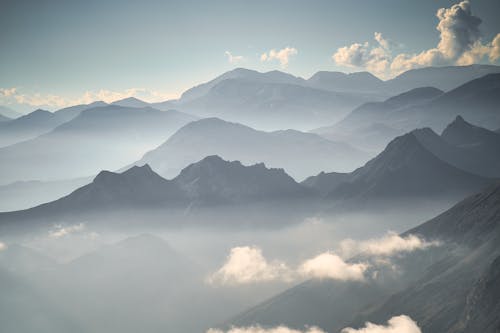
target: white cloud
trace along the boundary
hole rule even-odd
[[[80,223],[78,224],[66,226],[60,225],[55,225],[53,229],[49,231],[49,236],[52,238],[59,238],[72,234],[82,231],[86,228],[84,223]]]
[[[15,95],[17,91],[17,88],[13,87],[11,88],[0,88],[0,95],[4,96],[5,97],[9,97]]]
[[[365,278],[364,274],[369,265],[362,263],[353,263],[355,264],[348,263],[338,256],[330,252],[326,252],[304,262],[299,269],[300,274],[308,278],[331,279],[346,281],[350,280],[361,281]]]
[[[343,257],[350,257],[357,254],[363,254],[371,256],[390,256],[398,253],[409,252],[421,249],[425,249],[432,246],[438,246],[440,243],[436,241],[429,242],[415,235],[409,235],[402,237],[394,232],[389,232],[382,237],[361,241],[357,241],[350,239],[343,240],[340,244],[340,252]]]
[[[392,43],[386,39],[378,31],[373,35],[377,45],[372,46],[369,42],[357,43],[339,48],[331,57],[340,66],[363,68],[384,77],[390,77],[410,69],[428,66],[452,64],[465,65],[479,62],[485,59],[495,63],[500,57],[500,33],[490,43],[483,43],[479,29],[481,19],[473,15],[469,1],[465,0],[448,8],[442,8],[437,11],[438,24],[436,28],[441,36],[437,46],[416,54],[403,53],[392,55]]]
[[[405,315],[401,315],[399,316],[395,316],[388,320],[387,325],[378,325],[368,322],[365,325],[365,327],[357,329],[351,328],[346,328],[342,329],[341,333],[422,333],[416,322],[409,317]]]
[[[260,58],[261,62],[267,62],[275,60],[279,61],[280,65],[284,68],[288,66],[289,62],[291,56],[296,55],[298,52],[296,48],[288,47],[287,47],[280,50],[277,50],[273,49],[268,52],[262,54]]]
[[[218,329],[210,329],[205,333],[326,333],[326,332],[316,327],[310,327],[303,330],[298,330],[289,328],[285,326],[281,325],[273,328],[263,328],[259,326],[241,327],[233,327],[227,331],[223,331]]]
[[[218,284],[243,284],[279,280],[290,280],[288,267],[284,263],[277,261],[270,262],[264,257],[261,248],[245,246],[243,247],[236,247],[232,248],[228,257],[223,266],[208,279],[209,283]]]
[[[245,284],[261,282],[281,281],[288,282],[312,278],[325,279],[331,279],[345,281],[349,280],[358,281],[364,280],[364,273],[369,266],[363,263],[348,263],[335,254],[328,252],[323,253],[315,257],[305,261],[294,270],[281,261],[269,261],[264,257],[260,248],[244,246],[232,248],[223,266],[208,278],[207,282],[211,284]]]
[[[7,249],[7,245],[4,243],[0,241],[0,251],[6,250]]]
[[[225,54],[228,59],[228,61],[232,64],[236,64],[241,62],[244,61],[244,57],[240,55],[234,55],[229,51],[225,51]]]

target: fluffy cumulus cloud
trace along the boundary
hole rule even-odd
[[[260,58],[261,62],[267,62],[277,60],[283,68],[287,67],[289,63],[290,57],[297,54],[298,52],[296,48],[290,47],[285,47],[284,49],[278,50],[273,49],[268,52],[262,54]]]
[[[288,267],[283,263],[279,261],[269,261],[264,257],[260,248],[248,246],[242,247],[236,247],[232,248],[228,257],[225,263],[219,270],[209,277],[208,282],[214,284],[246,284],[258,282],[281,280],[290,280]]]
[[[438,246],[440,243],[436,241],[427,241],[415,235],[401,236],[394,232],[389,232],[382,237],[370,239],[362,241],[357,241],[350,239],[343,240],[340,244],[340,252],[343,257],[350,257],[357,254],[362,254],[370,256],[390,256],[401,253],[410,252],[417,250],[425,249],[434,246]]]
[[[332,253],[328,252],[323,253],[313,258],[306,260],[297,267],[292,268],[280,261],[269,261],[264,257],[260,248],[244,246],[232,248],[228,257],[224,265],[206,280],[211,284],[245,284],[261,282],[281,281],[288,282],[312,278],[325,279],[360,281],[364,280],[364,274],[369,266],[364,263],[347,263],[340,257]]]
[[[85,228],[85,224],[81,223],[78,224],[66,226],[60,225],[55,225],[52,230],[49,231],[49,236],[52,238],[60,238],[76,233],[83,231]]]
[[[374,36],[375,43],[357,43],[339,48],[331,57],[339,65],[366,69],[383,77],[390,77],[410,69],[428,66],[452,64],[465,65],[487,60],[491,62],[497,61],[500,57],[500,33],[490,42],[482,42],[479,27],[482,19],[473,15],[470,2],[466,0],[447,8],[442,8],[437,11],[438,24],[436,28],[440,34],[439,44],[435,47],[416,54],[403,53],[393,54],[394,43],[384,38],[381,33],[376,32]]]
[[[310,327],[303,330],[298,330],[289,328],[285,326],[281,325],[273,328],[263,328],[259,326],[241,327],[234,327],[226,331],[221,330],[217,329],[210,329],[205,333],[326,333],[326,332],[316,327]]]
[[[299,269],[299,273],[304,276],[309,278],[330,279],[346,281],[361,281],[365,278],[364,274],[369,265],[362,263],[347,263],[340,257],[330,252],[326,252],[304,262]]]
[[[399,316],[395,316],[388,320],[387,325],[379,325],[371,323],[365,323],[365,327],[357,329],[351,328],[346,328],[342,329],[341,333],[423,333],[419,327],[416,322],[409,317],[405,315],[401,315]]]
[[[237,64],[242,62],[243,60],[244,62],[244,57],[240,55],[234,55],[229,51],[225,51],[225,55],[227,58],[229,62],[229,63],[233,64]]]

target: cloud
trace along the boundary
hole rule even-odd
[[[429,242],[415,235],[409,235],[402,237],[394,232],[389,232],[382,237],[361,241],[357,241],[350,239],[343,240],[340,244],[340,252],[343,257],[350,257],[357,254],[361,254],[373,256],[391,256],[400,253],[407,252],[411,252],[416,250],[425,249],[432,246],[438,246],[440,243],[436,241]]]
[[[240,62],[244,61],[244,57],[240,55],[234,55],[229,51],[225,51],[225,55],[227,56],[229,63],[234,64],[240,63]]]
[[[349,328],[345,328],[341,330],[341,333],[422,333],[416,322],[409,317],[405,315],[401,315],[399,316],[395,316],[388,320],[387,325],[378,325],[368,322],[365,325],[365,327],[359,329]]]
[[[285,326],[281,325],[273,328],[263,328],[259,326],[241,327],[234,327],[228,330],[229,331],[224,331],[216,329],[210,329],[205,333],[326,333],[326,332],[316,327],[310,327],[303,330],[298,330],[289,328]]]
[[[246,284],[260,282],[279,280],[289,280],[289,269],[284,263],[277,261],[270,262],[264,257],[260,248],[247,246],[237,247],[232,248],[228,257],[223,266],[208,279],[208,282],[214,284],[218,283],[223,284]]]
[[[313,278],[326,279],[324,278],[346,281],[361,281],[365,279],[364,274],[369,265],[362,263],[353,263],[355,264],[348,263],[338,256],[330,252],[326,252],[304,262],[299,269],[300,274],[309,278]]]
[[[5,97],[9,97],[15,95],[17,91],[17,88],[13,87],[11,88],[0,88],[0,95],[4,96]]]
[[[52,238],[59,238],[82,231],[86,228],[84,223],[80,223],[80,224],[71,225],[69,226],[55,225],[53,229],[49,231],[49,236]]]
[[[6,250],[7,249],[7,245],[4,243],[0,241],[0,251]]]
[[[243,246],[232,248],[223,266],[208,278],[207,282],[211,284],[245,284],[263,282],[279,281],[288,282],[312,278],[325,279],[360,281],[364,280],[364,273],[369,266],[363,263],[348,263],[333,253],[326,252],[305,261],[296,268],[292,269],[283,262],[279,261],[269,261],[264,257],[260,248],[256,247]]]
[[[298,52],[296,48],[288,47],[278,50],[273,49],[268,52],[262,54],[260,58],[261,62],[267,62],[275,60],[279,61],[281,66],[284,68],[288,66],[290,57],[297,54]]]
[[[339,48],[332,56],[336,64],[348,67],[364,68],[383,77],[390,77],[410,69],[428,66],[441,65],[465,65],[487,60],[495,63],[500,57],[500,33],[490,43],[484,43],[481,39],[480,29],[481,19],[473,15],[469,1],[465,0],[448,8],[442,8],[437,11],[438,24],[436,28],[439,33],[439,42],[437,46],[414,54],[404,53],[392,54],[394,43],[384,38],[381,33],[375,31],[374,38],[376,44],[372,46],[369,42],[357,43]]]

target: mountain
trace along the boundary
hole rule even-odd
[[[390,103],[368,103],[354,110],[340,122],[331,126],[314,130],[314,132],[335,140],[351,140],[356,141],[359,147],[371,147],[375,150],[381,147],[394,131],[409,131],[415,128],[424,127],[429,127],[436,131],[440,132],[455,118],[460,115],[477,125],[494,131],[500,124],[500,115],[497,111],[497,106],[500,102],[500,74],[489,74],[466,83],[453,90],[443,93],[433,88],[423,88],[408,92],[409,96],[400,95],[394,98],[405,97],[406,103],[394,105]],[[365,128],[374,124],[381,125],[389,131],[381,131],[377,140],[362,137]],[[419,92],[415,101],[415,92]]]
[[[181,212],[180,220],[187,224],[186,207],[189,211],[197,208],[239,205],[250,206],[250,204],[269,204],[272,208],[282,203],[295,205],[299,201],[306,201],[317,198],[312,191],[296,182],[281,169],[268,169],[262,163],[244,167],[239,161],[232,162],[226,161],[217,156],[208,156],[200,161],[192,164],[183,169],[178,176],[171,180],[167,180],[158,175],[147,165],[140,167],[135,166],[121,173],[101,171],[90,184],[86,185],[59,199],[29,209],[11,212],[0,213],[0,226],[10,230],[27,228],[33,230],[51,225],[58,221],[62,223],[101,220],[103,215],[108,219],[107,224],[100,227],[108,227],[112,220],[123,224],[131,214],[148,217],[141,218],[142,222],[174,223],[177,217],[176,213]],[[203,222],[209,216],[202,213]],[[166,213],[169,217],[169,221],[163,220]],[[157,216],[153,215],[158,211],[163,212]],[[31,225],[35,220],[37,225]],[[235,223],[233,217],[230,222]],[[294,211],[290,207],[288,211]]]
[[[38,109],[26,115],[24,115],[10,121],[0,122],[0,147],[4,147],[10,145],[23,141],[28,140],[50,131],[54,128],[63,123],[65,120],[58,117],[53,113],[45,110]]]
[[[102,101],[97,101],[87,104],[76,105],[68,107],[55,111],[54,114],[59,117],[63,119],[65,122],[71,120],[81,113],[82,111],[98,107],[102,107],[107,106],[107,103],[106,103]]]
[[[500,304],[498,296],[498,266],[500,251],[500,184],[496,184],[475,195],[470,196],[438,216],[423,224],[402,234],[401,236],[416,235],[428,241],[437,240],[441,242],[439,246],[389,258],[391,267],[397,267],[394,272],[385,264],[377,264],[377,259],[371,262],[374,270],[378,270],[381,275],[368,277],[363,283],[325,280],[308,280],[226,321],[221,327],[259,325],[270,326],[283,325],[299,329],[305,326],[318,326],[328,332],[337,332],[344,327],[363,327],[366,321],[379,324],[384,323],[393,316],[404,314],[415,320],[424,332],[464,333],[469,332],[497,332],[499,323],[497,310]],[[362,256],[351,259],[355,262],[369,260]]]
[[[494,285],[498,280],[498,259],[500,255],[500,187],[498,184],[466,199],[439,216],[408,232],[421,235],[429,239],[440,239],[446,242],[448,254],[444,260],[437,261],[426,269],[423,276],[404,289],[362,312],[356,322],[379,320],[388,314],[397,312],[406,314],[418,322],[423,332],[497,332],[500,327],[500,323],[496,310],[499,306],[498,298],[493,299],[494,295],[498,295],[498,288]]]
[[[202,160],[187,167],[173,180],[189,197],[198,201],[209,202],[245,202],[249,201],[282,200],[294,198],[308,197],[310,193],[307,189],[296,182],[281,169],[269,169],[262,163],[244,167],[239,161],[228,162],[219,157],[220,156],[208,156]]]
[[[185,102],[181,99],[179,106],[180,110],[202,117],[218,117],[229,121],[233,121],[261,129],[282,129],[286,128],[309,129],[324,123],[333,122],[341,117],[354,107],[370,99],[369,97],[350,93],[333,92],[312,88],[297,84],[269,82],[268,81],[234,78],[223,80],[214,85],[205,95]]]
[[[11,118],[9,118],[0,114],[0,122],[3,122],[11,120]]]
[[[142,108],[150,106],[150,104],[134,97],[130,97],[122,99],[113,102],[110,104],[124,107],[141,108]]]
[[[287,173],[297,179],[301,179],[324,170],[351,171],[368,160],[368,155],[343,143],[329,141],[315,134],[301,132],[292,130],[269,132],[259,131],[243,125],[224,121],[217,118],[206,118],[188,124],[181,128],[165,142],[157,148],[147,153],[135,165],[148,164],[161,175],[166,178],[171,178],[178,174],[183,167],[199,160],[208,155],[217,155],[230,160],[237,160],[247,164],[263,162],[269,167],[283,167]]]
[[[189,89],[183,93],[180,99],[180,103],[185,103],[206,95],[214,86],[223,81],[229,79],[242,79],[256,82],[267,83],[303,84],[305,83],[305,80],[280,71],[272,71],[263,73],[243,68],[237,68],[221,75],[212,80]]]
[[[322,174],[304,181],[302,185],[309,185],[321,192],[325,193],[324,184],[330,183],[335,186],[326,194],[330,199],[374,202],[388,199],[419,198],[423,199],[438,198],[456,199],[474,192],[490,183],[491,179],[472,174],[457,168],[440,159],[426,148],[422,143],[420,131],[416,130],[399,137],[389,143],[383,152],[360,168],[347,175],[330,174]]]
[[[0,186],[0,212],[11,211],[25,209],[32,207],[51,201],[55,200],[69,194],[78,188],[92,181],[92,178],[86,177],[74,179],[44,182],[40,181],[20,181]]]
[[[196,118],[176,111],[161,111],[150,108],[129,108],[112,105],[84,110],[78,116],[49,132],[36,138],[0,149],[0,158],[2,162],[0,169],[0,184],[29,179],[43,180],[41,181],[68,179],[88,176],[96,173],[104,168],[115,170],[140,158],[145,152],[162,143],[173,133],[178,129]]]
[[[370,150],[375,151],[379,150],[383,147],[395,137],[402,134],[403,130],[400,126],[394,125],[390,122],[400,110],[405,108],[417,106],[430,101],[443,94],[443,91],[432,87],[425,87],[414,89],[388,99],[382,102],[373,102],[367,103],[355,109],[339,122],[332,126],[324,127],[311,131],[329,139],[350,142],[354,145]]]
[[[432,86],[444,91],[449,91],[472,80],[477,79],[491,73],[500,73],[500,66],[473,64],[475,65],[459,66],[429,67],[409,70],[386,82],[388,89],[394,93],[398,93],[419,87]]]
[[[368,72],[360,72],[350,73],[322,71],[317,72],[307,80],[308,86],[320,89],[342,92],[360,92],[383,93],[385,85],[383,81]]]
[[[9,108],[5,106],[1,106],[0,104],[0,115],[11,119],[14,119],[19,117],[23,115],[22,114]]]

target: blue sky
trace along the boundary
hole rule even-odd
[[[379,31],[391,47],[391,58],[395,53],[416,54],[436,47],[440,40],[436,13],[439,8],[449,8],[458,1],[433,0],[323,1],[188,1],[129,1],[107,0],[95,1],[3,0],[0,12],[0,90],[0,104],[6,104],[14,109],[35,107],[37,103],[48,108],[56,109],[61,106],[104,96],[108,98],[132,95],[156,101],[178,96],[183,90],[212,78],[235,67],[245,67],[262,71],[280,69],[299,76],[308,77],[318,70],[339,70],[344,71],[375,70],[371,49],[378,48],[373,34]],[[481,39],[487,46],[500,31],[500,2],[496,0],[473,0],[470,4],[473,15],[483,20],[479,27]],[[363,63],[353,62],[352,52],[363,52]],[[331,58],[341,47],[346,47],[344,57]],[[385,68],[378,76],[395,74]],[[282,62],[287,52],[278,52],[288,47],[288,62]],[[491,62],[486,55],[478,62]],[[15,95],[25,95],[24,99],[14,99]],[[353,43],[360,43],[359,47],[350,48]],[[271,56],[270,50],[277,51]]]

